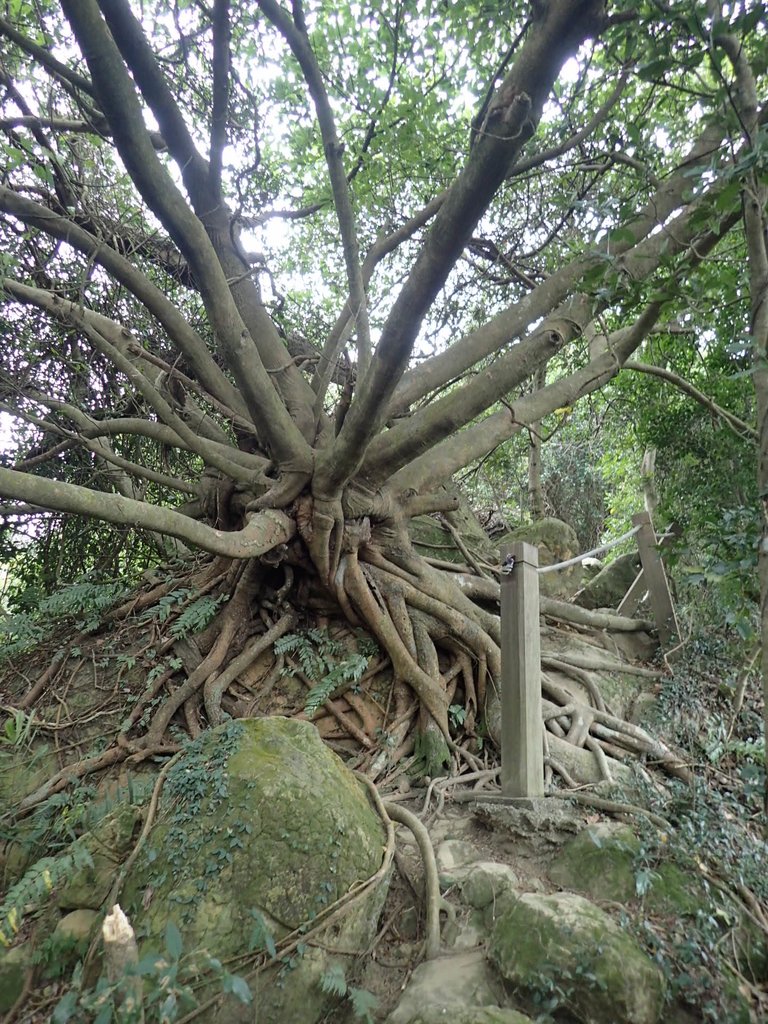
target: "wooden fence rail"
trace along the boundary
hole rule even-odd
[[[501,635],[501,779],[502,799],[528,800],[544,796],[543,734],[542,710],[538,562],[538,548],[523,542],[516,542],[502,552],[502,577],[500,591]],[[662,648],[667,651],[679,642],[679,629],[658,542],[649,513],[643,512],[633,517],[642,570],[620,605],[619,611],[628,615],[635,610],[647,591]]]

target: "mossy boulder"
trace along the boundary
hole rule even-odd
[[[32,942],[9,949],[0,948],[0,1014],[4,1015],[14,1004],[22,993],[27,972],[32,969],[34,952]]]
[[[636,895],[635,864],[641,843],[628,825],[604,822],[590,825],[563,846],[550,865],[548,873],[551,881],[565,889],[574,889],[593,898],[617,901],[627,901]]]
[[[61,910],[82,909],[99,910],[107,897],[121,864],[131,849],[142,818],[142,811],[134,805],[124,804],[108,814],[89,832],[76,841],[79,855],[75,861],[80,864],[55,893],[55,903]]]
[[[408,1024],[467,1024],[532,1024],[531,1018],[513,1009],[490,1006],[453,1011],[449,1008],[441,1007],[432,1007],[419,1012],[411,1018]]]
[[[491,861],[475,863],[461,882],[461,893],[463,901],[469,906],[481,910],[492,904],[496,904],[503,895],[514,893],[520,884],[517,876],[511,867],[505,864]]]
[[[562,847],[550,865],[548,873],[551,881],[565,889],[575,890],[593,899],[626,902],[641,898],[648,909],[660,914],[672,916],[695,916],[700,912],[710,913],[713,900],[706,885],[698,875],[687,872],[671,860],[660,859],[656,853],[650,863],[643,857],[641,841],[628,825],[616,823],[599,823],[588,826]]]
[[[387,1024],[415,1024],[420,1021],[444,1020],[452,1022],[464,1020],[463,1013],[469,1021],[478,1020],[470,1014],[484,1014],[489,1007],[498,1008],[505,1002],[504,986],[482,951],[474,950],[437,958],[422,963],[414,970],[398,1005],[387,1018]]]
[[[501,536],[498,541],[501,551],[509,547],[511,543],[521,541],[538,547],[540,566],[552,565],[576,556],[580,549],[576,533],[570,525],[554,517],[547,517],[528,524],[522,525]],[[540,593],[546,596],[561,599],[568,599],[581,587],[582,577],[582,569],[579,562],[567,568],[555,572],[539,574]]]
[[[598,574],[587,583],[574,599],[574,603],[588,609],[604,608],[613,609],[617,608],[640,570],[640,555],[636,550],[620,556],[600,570]]]
[[[172,920],[181,932],[185,951],[205,950],[221,960],[276,942],[295,929],[312,927],[313,919],[381,868],[385,831],[363,785],[323,743],[311,723],[279,718],[230,722],[199,737],[168,774],[158,812],[158,822],[126,882],[123,903],[139,937],[142,954],[152,949],[162,952],[167,921]],[[252,981],[253,1005],[247,1007],[230,999],[199,1017],[201,1021],[280,1023],[296,1020],[311,1024],[322,1015],[328,997],[323,994],[318,981],[330,962],[322,947],[308,942],[293,950],[289,963],[279,962]],[[349,903],[323,933],[323,945],[346,951],[361,950],[371,941],[387,890],[387,877]],[[265,926],[272,938],[264,939]]]
[[[584,1024],[657,1024],[661,1019],[665,995],[664,975],[633,938],[602,910],[583,897],[572,893],[548,895],[526,893],[505,908],[494,924],[489,953],[501,975],[518,990],[532,997],[558,995],[561,1007]]]

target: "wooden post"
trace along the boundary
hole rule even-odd
[[[538,548],[518,541],[503,553],[505,561],[514,558],[514,566],[508,574],[502,575],[501,588],[501,788],[503,797],[521,799],[543,797],[544,787],[541,682],[538,565]]]
[[[645,511],[633,516],[633,525],[642,527],[636,536],[643,572],[643,576],[648,592],[652,613],[656,623],[662,648],[668,649],[678,643],[680,634],[665,569],[659,552],[657,540],[649,513]]]
[[[638,574],[616,610],[617,614],[631,617],[639,606],[648,590],[644,570],[641,568]],[[664,535],[657,539],[657,546],[660,552],[679,538],[682,529],[676,524],[672,524]]]

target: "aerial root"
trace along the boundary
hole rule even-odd
[[[454,913],[453,908],[441,896],[436,860],[433,846],[427,829],[417,816],[396,803],[384,801],[383,805],[389,818],[407,826],[412,833],[419,849],[425,872],[426,934],[426,959],[432,959],[440,955],[441,944],[440,929],[440,910],[443,909],[450,914]]]
[[[243,672],[265,651],[272,647],[276,641],[290,630],[296,623],[299,616],[292,610],[288,610],[264,633],[247,646],[241,653],[229,662],[225,670],[219,674],[212,673],[203,684],[204,703],[208,720],[211,726],[220,725],[224,718],[221,708],[223,695],[234,680]]]
[[[624,720],[599,707],[590,707],[575,699],[571,693],[544,674],[542,678],[542,688],[554,701],[542,699],[546,727],[556,735],[567,740],[577,746],[586,746],[594,751],[602,774],[608,765],[600,757],[617,749],[654,760],[670,774],[688,783],[692,782],[692,773],[682,758],[639,726]],[[600,747],[600,754],[595,753],[597,748],[591,741]]]

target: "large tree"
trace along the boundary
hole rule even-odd
[[[659,327],[698,333],[703,350],[715,340],[706,319],[719,304],[735,308],[745,353],[755,338],[756,382],[765,377],[765,114],[766,28],[758,4],[560,0],[510,4],[388,0],[375,5],[223,0],[131,4],[126,0],[8,0],[1,20],[4,172],[0,192],[4,326],[0,396],[17,440],[0,471],[1,510],[10,522],[48,510],[142,529],[160,549],[197,548],[246,565],[204,658],[154,718],[143,743],[159,745],[174,711],[204,686],[210,719],[217,718],[222,688],[204,684],[236,674],[238,609],[257,600],[266,575],[281,566],[294,610],[314,588],[377,638],[400,681],[419,697],[421,734],[450,743],[445,661],[453,658],[479,701],[499,671],[498,620],[471,599],[486,592],[420,558],[408,539],[410,517],[457,507],[450,479],[517,433],[606,384]],[[273,640],[296,620],[286,611],[267,634]],[[722,268],[723,295],[712,295],[713,266]],[[725,272],[746,258],[750,275]]]

